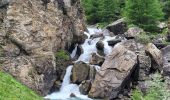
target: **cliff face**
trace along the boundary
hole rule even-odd
[[[57,75],[54,52],[61,49],[69,49],[71,45],[76,42],[81,43],[83,40],[83,31],[85,30],[85,26],[83,17],[83,11],[80,5],[80,0],[2,0],[0,3],[0,42],[1,58],[0,60],[2,64],[2,69],[9,73],[15,77],[24,84],[33,89],[42,95],[46,95],[49,91],[53,84],[56,79]]]

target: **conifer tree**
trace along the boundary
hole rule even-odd
[[[161,19],[162,19],[164,14],[163,14],[161,6],[160,1],[156,0],[127,0],[126,3],[126,4],[123,15],[124,15],[129,23],[129,24],[133,24],[138,26],[142,28],[147,31],[155,31],[157,24],[157,22]]]

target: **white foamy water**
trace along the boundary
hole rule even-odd
[[[51,100],[93,100],[89,98],[85,95],[82,95],[79,91],[79,86],[75,84],[71,84],[70,81],[70,77],[72,73],[71,73],[73,66],[71,65],[69,66],[68,67],[66,71],[66,74],[65,74],[62,85],[60,89],[60,91],[52,93],[52,94],[46,96],[45,98],[47,98]],[[76,62],[78,61],[82,61],[88,63],[89,63],[90,57],[91,59],[91,54],[93,53],[97,53],[96,43],[100,40],[101,40],[101,37],[92,39],[90,39],[90,36],[94,34],[101,34],[102,32],[102,30],[101,29],[93,28],[88,28],[89,32],[84,32],[84,34],[88,36],[88,40],[87,38],[84,43],[81,45],[83,50],[83,55],[82,53]],[[114,39],[114,37],[106,36],[105,36],[103,40],[102,40],[104,44],[104,51],[105,55],[107,55],[112,52],[112,47],[109,46],[107,42],[109,40]],[[78,46],[77,44],[74,50],[73,50],[71,54],[71,58],[74,58],[76,54],[77,50],[77,46]],[[100,70],[100,66],[95,65],[91,65],[98,71]],[[70,94],[72,94],[72,93],[76,95],[76,98],[74,99],[70,98]]]
[[[65,100],[70,98],[70,94],[72,94],[72,93],[76,95],[76,97],[81,98],[87,100],[92,100],[86,96],[81,94],[79,91],[79,86],[75,84],[70,84],[70,80],[71,72],[73,66],[71,65],[70,67],[69,65],[66,71],[66,74],[65,74],[61,88],[59,92],[55,92],[51,94],[46,96],[45,98],[47,99],[56,100]]]
[[[74,50],[72,52],[70,56],[72,57],[70,58],[74,58],[76,55],[78,44],[76,44],[76,46]]]

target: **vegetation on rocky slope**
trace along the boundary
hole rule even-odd
[[[156,73],[156,75],[155,73],[152,81],[149,81],[149,85],[150,85],[147,93],[143,94],[140,90],[134,90],[133,93],[132,99],[135,100],[169,100],[170,98],[170,92],[168,89],[167,91],[167,86],[166,82],[164,82],[160,74]]]
[[[8,74],[2,71],[0,71],[0,100],[43,100],[43,98],[39,96],[31,90],[29,89],[28,88],[17,81],[11,76]]]

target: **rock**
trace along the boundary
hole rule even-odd
[[[90,66],[85,63],[81,61],[77,62],[76,62],[73,67],[72,72],[72,82],[78,84],[79,84],[83,81],[87,79],[89,74],[90,68]]]
[[[101,33],[97,34],[94,34],[90,36],[90,39],[99,38],[99,37],[103,37],[103,34]]]
[[[127,86],[127,81],[129,81],[130,76],[134,69],[136,64],[137,64],[137,55],[133,52],[127,49],[122,45],[120,43],[116,45],[115,46],[112,51],[112,52],[106,59],[98,73],[96,75],[94,82],[92,83],[92,87],[89,93],[89,97],[96,98],[105,98],[112,99],[117,97],[120,92],[124,87],[126,84]]]
[[[99,50],[102,50],[103,52],[104,48],[104,43],[102,41],[98,41],[96,44],[96,48]]]
[[[93,65],[97,65],[101,66],[103,63],[105,59],[103,58],[105,57],[100,56],[95,53],[90,54],[92,55],[91,59],[90,60],[90,64]]]
[[[161,49],[169,45],[166,43],[152,43],[159,49]]]
[[[51,88],[54,84],[56,80],[61,80],[61,75],[63,75],[59,73],[64,73],[65,67],[57,65],[55,61],[54,53],[61,49],[64,50],[70,48],[72,42],[81,43],[88,37],[83,34],[85,29],[85,25],[84,16],[80,2],[80,0],[76,0],[73,4],[69,5],[65,5],[54,1],[60,1],[58,0],[49,0],[45,6],[41,0],[13,0],[8,5],[9,0],[0,0],[0,30],[4,30],[0,34],[0,47],[3,47],[3,52],[5,55],[1,58],[5,59],[2,64],[1,68],[13,76],[25,85],[34,90],[39,94],[43,96],[47,95]]]
[[[163,73],[165,76],[169,76],[170,78],[170,45],[162,49],[163,61]]]
[[[107,41],[108,43],[108,45],[113,46],[122,41],[122,39],[114,39]]]
[[[91,64],[90,69],[88,77],[88,81],[89,79],[92,83],[94,81],[97,70],[96,68],[98,68],[100,66],[96,67],[98,65],[92,65]]]
[[[138,56],[138,62],[139,66],[138,64],[139,68],[138,71],[139,69],[138,76],[138,81],[144,81],[149,79],[149,76],[151,68],[151,60],[149,56],[148,56],[144,53],[140,53]]]
[[[131,29],[130,27],[126,33],[125,31],[125,37],[128,39],[134,38],[138,35],[144,32],[144,30],[138,27],[131,27]]]
[[[86,95],[87,95],[91,88],[91,81],[90,80],[87,80],[83,81],[80,85],[79,90],[80,88],[80,93]]]
[[[76,96],[73,92],[72,94],[71,92],[70,97],[76,97]]]
[[[161,72],[162,68],[162,53],[154,44],[150,43],[148,43],[146,47],[146,53],[149,54],[150,58],[151,56],[152,63],[152,67],[155,69],[159,69]]]
[[[0,3],[0,7],[4,6],[8,4],[9,4],[9,2],[13,1],[11,0],[1,0]]]
[[[107,29],[111,32],[112,32],[116,35],[120,34],[124,34],[126,32],[127,28],[127,26],[123,18],[121,19],[120,19],[107,26],[106,25],[106,29]]]

